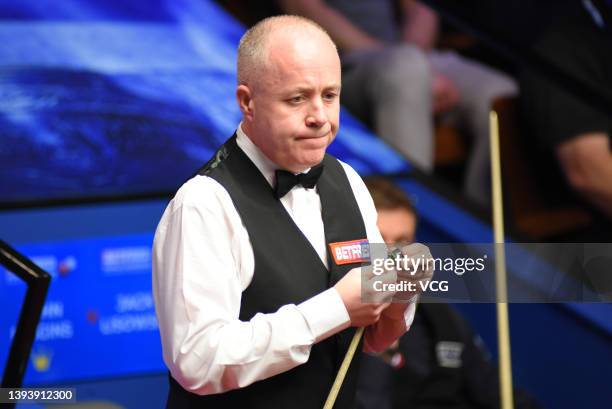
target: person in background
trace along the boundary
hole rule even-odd
[[[400,338],[391,348],[379,355],[366,355],[363,359],[358,385],[355,409],[469,409],[498,409],[499,403],[497,368],[493,365],[480,337],[474,333],[465,319],[450,305],[441,303],[419,303],[409,332]],[[378,213],[377,225],[386,243],[408,243],[414,241],[418,220],[416,211],[411,201],[403,191],[387,179],[379,178],[366,178],[365,182],[371,194]],[[540,408],[532,397],[521,391],[515,391],[515,408]]]
[[[524,94],[522,101],[524,113],[532,129],[539,155],[545,158],[554,157],[560,167],[562,175],[556,174],[561,180],[564,176],[569,187],[602,213],[607,221],[607,230],[599,233],[606,241],[610,240],[612,215],[612,154],[610,143],[612,132],[612,112],[608,106],[607,111],[595,108],[586,101],[561,85],[532,70],[522,70],[521,83]],[[604,94],[612,101],[612,0],[587,0],[580,2],[569,3],[566,7],[574,7],[563,14],[562,19],[554,22],[544,33],[534,40],[534,51],[548,63]],[[598,229],[605,230],[600,223]]]
[[[488,118],[492,100],[497,97],[515,95],[519,91],[515,81],[503,73],[449,51],[440,51],[435,49],[438,32],[438,17],[429,7],[415,1],[375,0],[277,0],[284,12],[303,15],[317,22],[326,29],[341,51],[343,74],[343,103],[352,113],[372,126],[374,131],[396,148],[422,170],[430,173],[433,168],[433,114],[442,115],[465,129],[472,139],[472,149],[466,168],[464,191],[469,198],[481,204],[489,203],[489,131]]]

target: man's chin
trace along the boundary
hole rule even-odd
[[[309,152],[306,154],[302,155],[298,158],[294,158],[297,160],[289,161],[292,163],[287,163],[287,169],[295,173],[299,173],[305,170],[313,167],[319,164],[323,160],[325,153],[324,149],[319,152]]]
[[[306,168],[310,168],[315,166],[322,162],[324,158],[325,152],[324,150],[320,155],[314,155],[316,156],[309,157],[305,164],[307,164]]]

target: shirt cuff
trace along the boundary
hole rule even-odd
[[[310,329],[316,343],[350,326],[350,317],[339,294],[336,289],[332,287],[325,291],[301,303],[297,307],[304,317]]]

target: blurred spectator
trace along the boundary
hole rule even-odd
[[[374,130],[423,170],[431,171],[433,167],[433,144],[432,127],[433,113],[442,114],[465,129],[473,137],[472,150],[466,170],[465,191],[469,198],[481,203],[487,203],[489,199],[489,183],[488,114],[492,99],[517,93],[517,87],[514,81],[502,73],[448,51],[443,52],[434,49],[438,32],[438,17],[433,11],[418,2],[402,0],[397,8],[395,0],[278,0],[284,12],[307,16],[322,25],[329,33],[341,50],[343,63],[343,79],[342,102],[349,110],[372,126]]]
[[[386,409],[395,408],[426,409],[443,408],[448,409],[499,408],[498,377],[497,370],[490,360],[481,340],[471,329],[466,321],[448,304],[422,304],[418,306],[410,331],[400,338],[399,342],[379,356],[367,355],[362,359],[356,401],[356,409]],[[384,240],[388,243],[409,242],[413,240],[417,223],[417,216],[412,204],[404,192],[387,180],[367,177],[365,181],[378,212],[378,226]],[[535,408],[539,407],[531,397],[515,390],[515,408]]]
[[[540,149],[555,156],[570,187],[580,194],[610,218],[612,218],[612,155],[610,149],[610,136],[612,129],[612,111],[608,108],[607,115],[591,106],[561,85],[531,71],[525,71],[521,77],[525,113],[531,124]],[[589,85],[612,98],[612,0],[586,0],[581,2],[575,1],[575,12],[566,14],[562,20],[558,21],[535,42],[534,49],[537,54],[566,73]]]

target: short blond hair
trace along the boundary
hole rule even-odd
[[[263,69],[267,60],[267,45],[272,34],[282,29],[291,32],[296,32],[299,30],[312,29],[323,34],[336,48],[335,44],[327,32],[318,24],[313,21],[303,17],[294,15],[279,15],[266,18],[260,21],[253,26],[241,37],[238,49],[237,68],[237,79],[239,84],[247,84]]]

